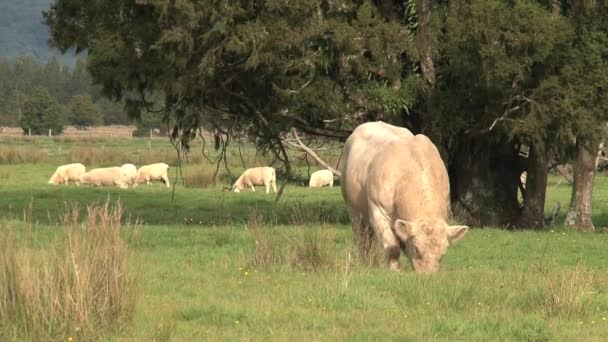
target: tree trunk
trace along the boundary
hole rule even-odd
[[[523,191],[524,205],[519,219],[518,226],[524,228],[535,228],[539,229],[545,226],[545,220],[544,213],[546,192],[547,186],[548,166],[549,160],[547,151],[543,147],[536,145],[531,145],[527,161],[527,176],[525,190]]]
[[[551,0],[551,11],[553,16],[559,16],[561,8],[561,1],[559,0]]]
[[[431,0],[421,0],[420,10],[419,39],[419,44],[421,55],[421,68],[423,77],[426,82],[427,88],[430,94],[435,87],[436,79],[432,53],[432,42],[431,19],[431,11],[432,5]]]
[[[448,17],[454,18],[456,15],[457,10],[458,0],[449,0],[447,1],[448,13]]]
[[[574,168],[574,182],[572,191],[571,200],[565,223],[567,227],[581,231],[593,231],[594,227],[592,221],[592,196],[595,173],[595,158],[598,148],[597,144],[587,144],[581,139],[577,139],[577,159]]]
[[[583,0],[572,0],[572,10],[575,17],[580,17],[584,14],[586,5],[585,2],[587,1]]]
[[[498,143],[489,143],[486,136],[465,142],[460,148],[449,169],[452,207],[456,216],[470,225],[477,226],[490,226],[501,227],[514,225],[519,215],[519,207],[517,199],[518,184],[521,171],[516,148],[508,142]]]

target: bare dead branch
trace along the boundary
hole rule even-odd
[[[328,137],[332,138],[336,138],[344,142],[352,132],[343,130],[338,130],[323,128],[313,127],[303,119],[294,117],[294,126],[300,130],[306,133],[318,136]]]
[[[292,94],[296,94],[300,92],[301,91],[312,82],[312,78],[305,83],[297,90],[288,89],[284,89],[279,87],[274,83],[272,83],[273,90],[274,90],[280,93]]]
[[[321,165],[328,169],[333,173],[339,177],[341,177],[341,172],[337,170],[324,161],[311,149],[303,143],[297,133],[297,130],[294,128],[292,132],[297,144],[291,142],[287,142],[292,146],[294,146],[304,151],[314,159]]]

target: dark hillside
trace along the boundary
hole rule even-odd
[[[62,55],[58,50],[50,48],[47,43],[48,37],[48,32],[46,27],[42,22],[42,11],[48,9],[53,0],[0,0],[0,57],[6,57],[12,60],[19,56],[30,54],[40,61],[48,61],[52,56],[56,56],[60,63],[73,66],[75,62],[75,58],[72,54]]]

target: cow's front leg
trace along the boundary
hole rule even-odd
[[[381,240],[386,254],[389,269],[393,271],[400,271],[399,259],[401,252],[400,244],[398,239],[392,230],[390,220],[378,209],[371,207],[370,210],[370,221],[374,230]]]

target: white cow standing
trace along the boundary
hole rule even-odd
[[[277,191],[276,186],[276,172],[274,168],[270,167],[256,167],[245,170],[235,182],[232,188],[233,192],[240,192],[246,188],[250,188],[255,193],[255,186],[265,186],[266,192],[268,194],[271,186],[276,194]]]
[[[134,187],[138,186],[140,184],[145,183],[150,185],[152,180],[159,180],[164,183],[167,188],[171,187],[170,186],[170,182],[168,177],[168,173],[169,165],[165,163],[156,163],[152,164],[146,165],[140,167],[137,171],[137,173],[132,182]]]
[[[448,226],[447,222],[449,210],[449,184],[447,171],[437,149],[425,135],[413,135],[409,130],[397,127],[381,122],[370,122],[357,127],[346,141],[342,174],[342,191],[353,224],[354,236],[363,255],[369,253],[373,235],[381,242],[387,254],[389,266],[392,270],[399,270],[399,258],[402,248],[416,272],[435,272],[439,270],[441,259],[450,244],[462,238],[469,231],[467,226]]]

